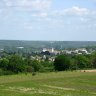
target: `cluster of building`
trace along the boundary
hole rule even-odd
[[[45,60],[54,61],[56,56],[62,54],[70,54],[68,55],[75,54],[73,55],[82,54],[90,54],[94,51],[92,50],[90,51],[85,48],[80,48],[72,49],[58,50],[57,50],[53,48],[43,48],[41,51],[41,53],[39,49],[39,53],[38,51],[35,55],[30,54],[32,55],[30,56],[32,60],[38,60],[42,61],[40,60],[44,61]],[[24,47],[15,47],[19,49],[24,49]],[[0,49],[0,52],[3,52],[4,50],[5,49]]]
[[[91,54],[93,52],[87,52],[89,51],[85,48],[80,48],[74,49],[68,50],[70,49],[62,50],[56,50],[53,48],[51,49],[43,48],[42,52],[44,52],[49,51],[47,52],[51,53],[55,55],[60,54]]]
[[[45,55],[41,56],[43,57],[39,56],[35,55],[37,56],[31,56],[31,60],[32,60],[45,61],[47,59],[49,61],[54,61],[55,60],[55,56],[53,57],[48,57]]]
[[[86,48],[77,48],[79,49],[71,50],[63,50],[63,53],[66,54],[90,54],[92,53],[88,52]]]
[[[50,54],[54,54],[55,55],[60,54],[61,51],[55,50],[54,48],[46,49],[48,48],[43,48],[42,52],[49,52]]]
[[[80,48],[69,50],[68,49],[64,50],[55,50],[54,48],[46,49],[48,48],[43,48],[42,52],[41,53],[43,52],[44,53],[46,54],[43,54],[42,58],[41,56],[34,56],[36,57],[31,56],[31,59],[35,60],[33,59],[38,60],[44,60],[48,59],[50,61],[54,61],[57,54],[70,54],[68,55],[75,54],[73,55],[80,54],[91,54],[91,52],[88,52],[86,48]],[[50,55],[47,53],[50,53],[51,56],[47,56]]]

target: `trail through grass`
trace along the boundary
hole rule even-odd
[[[86,72],[56,72],[58,73],[53,72],[51,73],[39,73],[35,76],[32,76],[32,74],[26,74],[28,75],[23,74],[7,76],[1,76],[0,79],[0,96],[96,96],[96,72],[90,72],[92,73]]]

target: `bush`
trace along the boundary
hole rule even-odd
[[[16,74],[11,71],[7,70],[6,71],[2,69],[0,69],[0,76],[5,75],[11,75]]]

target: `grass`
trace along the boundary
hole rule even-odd
[[[23,74],[7,76],[1,76],[0,79],[0,96],[96,96],[96,72],[56,72],[58,73],[53,72],[51,73],[39,73],[35,76],[32,76],[32,74],[26,74],[28,75]]]

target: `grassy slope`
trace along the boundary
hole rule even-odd
[[[60,72],[56,73],[44,73],[40,74],[40,73],[35,76],[33,76],[30,74],[26,75],[24,74],[8,76],[1,76],[0,79],[0,96],[96,96],[96,73],[94,72],[89,73],[87,72]]]

